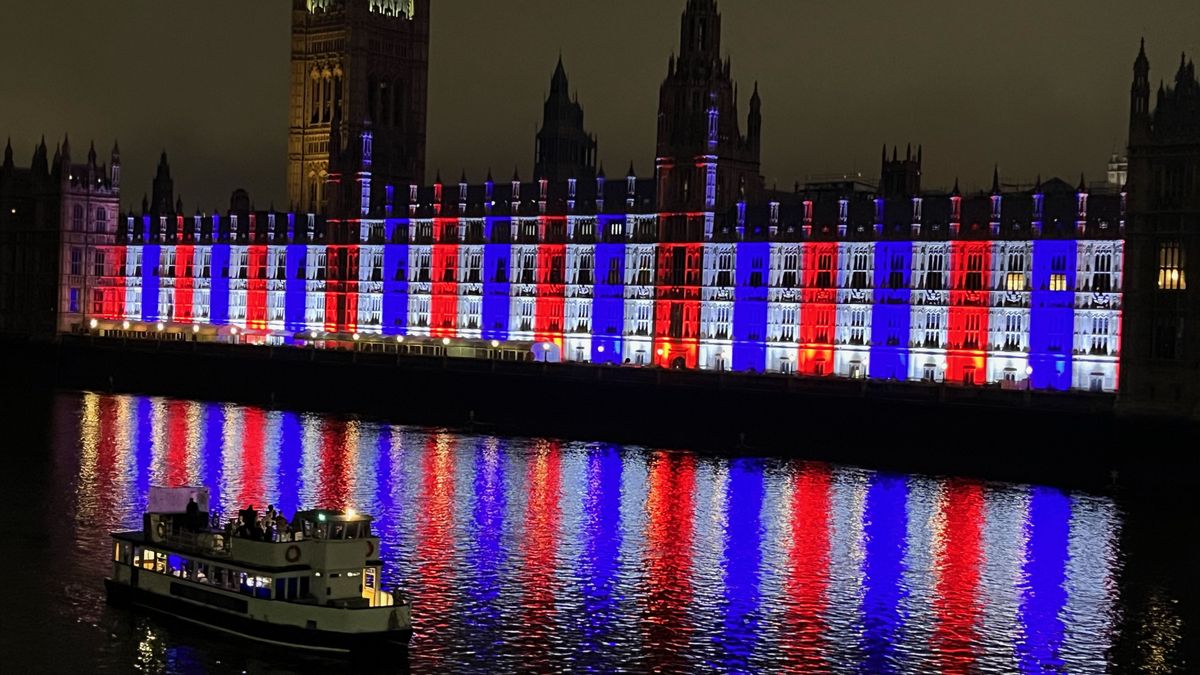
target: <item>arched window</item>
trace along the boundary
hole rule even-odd
[[[106,224],[107,220],[107,212],[102,208],[97,208],[95,216],[96,226],[96,230],[102,230]]]
[[[72,226],[75,231],[82,231],[84,226],[84,211],[83,207],[79,205],[75,205],[73,209]]]

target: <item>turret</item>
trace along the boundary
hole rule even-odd
[[[1149,107],[1150,86],[1149,81],[1150,64],[1144,50],[1144,37],[1133,67],[1134,73],[1130,96],[1130,105],[1129,136],[1131,142],[1144,137],[1149,131],[1150,122]]]
[[[4,152],[3,169],[10,172],[14,167],[13,152],[11,144],[11,138],[8,138]]]
[[[750,101],[747,125],[747,140],[756,157],[759,155],[761,146],[761,128],[762,124],[761,101],[758,89],[758,84],[756,80]]]
[[[111,153],[110,174],[109,178],[111,187],[115,190],[119,190],[121,175],[121,170],[120,153],[118,144],[115,140]]]
[[[167,215],[173,207],[173,181],[170,174],[170,169],[167,155],[164,149],[161,154],[156,174],[152,186],[151,212],[155,215]]]

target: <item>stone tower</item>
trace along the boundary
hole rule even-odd
[[[337,211],[342,203],[358,205],[349,195],[362,160],[357,141],[367,132],[373,137],[373,178],[378,185],[401,186],[424,181],[429,33],[429,0],[293,0],[291,75],[289,110],[288,189],[293,208],[313,212]]]
[[[574,178],[581,180],[594,180],[596,173],[597,140],[584,129],[584,112],[577,99],[571,98],[567,76],[560,56],[550,83],[550,91],[544,106],[543,124],[537,135],[534,174],[535,178],[559,182]]]
[[[1200,416],[1200,271],[1200,179],[1200,93],[1193,63],[1182,56],[1172,86],[1159,84],[1155,105],[1150,107],[1150,65],[1143,48],[1136,57],[1131,94],[1127,197],[1128,209],[1124,323],[1121,372],[1123,400],[1133,406]]]
[[[720,51],[721,17],[715,0],[688,0],[682,19],[679,55],[671,57],[667,75],[661,86],[658,119],[656,173],[659,210],[671,212],[725,211],[742,199],[753,200],[762,190],[763,179],[760,174],[761,123],[761,101],[756,86],[750,101],[746,135],[740,130],[736,87],[731,77],[729,59],[722,60]]]

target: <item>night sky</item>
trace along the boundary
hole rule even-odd
[[[724,0],[723,50],[731,56],[743,114],[756,79],[764,101],[763,174],[782,188],[812,174],[858,171],[875,180],[881,143],[924,143],[926,187],[947,185],[960,175],[966,187],[987,184],[996,161],[1005,181],[1032,181],[1037,173],[1101,181],[1109,153],[1124,145],[1132,62],[1144,34],[1154,81],[1173,78],[1181,50],[1200,59],[1200,5],[1194,0],[1113,1],[1099,0],[866,2],[822,0]],[[6,64],[0,70],[0,133],[11,135],[19,164],[27,164],[38,137],[44,132],[51,147],[68,130],[76,157],[82,159],[93,137],[103,158],[117,137],[123,154],[125,203],[141,203],[161,149],[168,150],[177,187],[188,208],[225,208],[232,188],[246,187],[259,207],[286,207],[285,184],[290,0],[153,0],[21,2],[7,0],[0,46]],[[652,171],[658,88],[670,53],[678,48],[679,17],[686,0],[519,0],[433,0],[427,181],[439,167],[445,179],[456,180],[463,168],[477,182],[489,167],[506,179],[516,163],[528,178],[542,102],[560,48],[609,174],[623,175],[631,158],[643,177]]]

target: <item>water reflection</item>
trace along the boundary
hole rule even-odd
[[[1110,500],[1044,488],[893,475],[798,461],[709,458],[692,454],[590,444],[477,437],[224,404],[86,394],[65,423],[79,430],[63,453],[77,458],[74,512],[80,550],[72,553],[96,585],[107,570],[107,529],[137,525],[150,484],[205,483],[213,489],[214,510],[225,515],[248,504],[278,504],[287,514],[300,507],[358,508],[376,515],[387,573],[416,599],[413,667],[442,671],[650,670],[915,672],[1090,671],[1108,668],[1118,626],[1121,515]],[[137,662],[147,669],[203,667],[230,654],[191,634],[143,630],[130,636]],[[1182,630],[1177,609],[1159,597],[1140,621],[1146,663],[1171,656]]]

